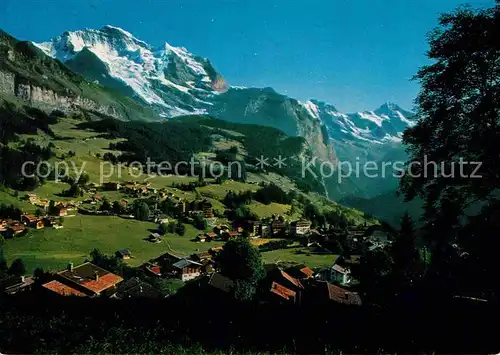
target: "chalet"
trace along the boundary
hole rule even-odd
[[[138,187],[137,184],[129,184],[131,183],[124,185],[123,188],[124,191],[130,194],[136,193],[139,189],[139,185]]]
[[[274,220],[271,224],[271,231],[273,235],[282,234],[284,234],[286,230],[286,227],[284,222],[279,220]]]
[[[23,225],[30,226],[35,226],[38,220],[38,218],[33,215],[30,215],[26,214],[21,216],[21,222],[25,224]]]
[[[300,221],[295,221],[291,223],[291,230],[293,234],[298,235],[302,235],[307,234],[310,230],[311,223],[309,221],[305,220],[298,220]]]
[[[267,265],[266,270],[267,272],[265,282],[267,281],[269,283],[275,282],[288,288],[294,291],[300,291],[304,289],[304,287],[301,282],[284,271],[276,265]]]
[[[11,237],[17,236],[25,232],[26,228],[24,225],[20,224],[15,224],[17,225],[13,225],[9,226],[5,232],[5,233],[8,238],[13,238]]]
[[[38,202],[34,203],[35,206],[40,207],[44,209],[45,209],[50,205],[50,201],[46,199],[40,199]]]
[[[261,222],[257,221],[249,221],[245,224],[247,224],[247,228],[250,236],[253,237],[261,236],[260,235],[260,230]]]
[[[213,273],[210,278],[208,284],[213,287],[226,293],[230,292],[234,287],[235,285],[234,281],[218,273]]]
[[[123,281],[123,278],[97,266],[89,262],[80,265],[74,268],[72,263],[69,264],[67,270],[60,271],[55,275],[55,279],[41,286],[45,289],[52,293],[64,296],[96,297],[101,296],[110,296],[116,292],[116,286]]]
[[[0,220],[0,231],[5,231],[7,230],[8,224],[7,220],[2,220],[4,219]]]
[[[31,277],[19,276],[12,276],[5,279],[0,282],[0,289],[4,292],[9,295],[13,295],[22,292],[30,290],[35,280]]]
[[[187,209],[187,205],[185,201],[181,200],[176,206],[176,210],[179,215],[183,215],[186,214]]]
[[[260,226],[259,233],[261,237],[265,238],[271,236],[271,224],[267,223],[261,223]]]
[[[119,249],[115,254],[117,257],[123,260],[127,260],[131,259],[132,256],[130,250],[128,249]]]
[[[330,281],[345,285],[349,284],[351,282],[350,269],[342,266],[338,264],[334,264],[331,268],[330,271],[330,275],[327,281]]]
[[[214,217],[213,212],[213,207],[211,203],[205,200],[201,202],[200,207],[200,208],[203,212],[204,219],[205,218],[212,218]]]
[[[351,228],[347,230],[348,235],[351,237],[355,237],[360,238],[364,236],[366,232],[366,229],[364,228]]]
[[[48,216],[43,218],[43,222],[46,228],[47,227],[51,227],[57,224],[57,220],[56,217],[50,216]]]
[[[58,216],[63,217],[68,216],[68,210],[66,208],[59,206],[55,208],[54,212],[56,216]]]
[[[26,198],[31,204],[35,204],[39,202],[39,197],[35,194],[28,194],[27,193]]]
[[[284,286],[279,284],[276,282],[272,282],[270,290],[271,295],[274,295],[278,301],[285,302],[295,303],[296,301],[297,293],[294,291]]]
[[[221,235],[225,232],[231,231],[230,230],[230,228],[226,225],[216,225],[213,230],[216,234]]]
[[[352,292],[331,283],[324,282],[327,294],[328,299],[331,301],[343,304],[359,306],[363,304],[360,297],[356,292]]]
[[[206,239],[206,241],[211,241],[215,239],[218,235],[216,233],[212,232],[207,232],[209,233],[205,233],[204,235]]]
[[[164,298],[160,291],[147,282],[143,281],[136,277],[134,277],[124,282],[120,283],[114,296],[114,298],[120,299],[141,298],[155,299]]]
[[[165,217],[157,217],[155,221],[156,223],[161,224],[165,224],[169,223],[169,219]]]
[[[200,242],[205,242],[206,240],[206,236],[203,234],[198,235],[195,239],[195,241]]]
[[[216,247],[209,249],[209,252],[213,255],[215,255],[221,251],[222,251],[223,247],[224,246],[220,246]]]
[[[202,252],[195,254],[191,255],[191,259],[198,262],[203,262],[207,261],[212,260],[213,257],[211,253],[209,252]]]
[[[158,264],[164,268],[171,268],[172,265],[177,262],[181,260],[181,258],[173,254],[167,252],[163,254],[155,260]]]
[[[223,235],[223,237],[225,240],[229,240],[237,238],[240,234],[239,232],[231,231],[227,232],[226,231]]]
[[[162,238],[160,234],[156,233],[151,233],[148,238],[149,241],[153,243],[160,243],[162,242]]]
[[[145,265],[145,270],[154,275],[154,276],[161,277],[162,275],[160,266],[156,265]]]
[[[304,265],[299,265],[288,268],[286,271],[289,275],[299,280],[309,279],[313,277],[314,275],[314,271],[308,267]]]
[[[191,211],[191,209],[188,213],[188,214],[191,218],[198,217],[204,218],[204,216],[203,211],[199,210]]]
[[[365,240],[372,243],[374,245],[380,246],[383,247],[391,243],[390,237],[390,233],[383,228],[383,227],[378,226],[374,226],[370,228],[369,228],[365,234]]]
[[[121,188],[121,184],[117,182],[107,182],[103,184],[103,188],[107,190],[116,191],[120,190]]]
[[[182,259],[172,265],[172,266],[175,271],[176,276],[183,281],[188,281],[193,279],[201,275],[202,264],[186,259]]]

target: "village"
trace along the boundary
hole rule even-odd
[[[381,228],[351,227],[345,229],[333,228],[312,228],[311,222],[305,219],[291,221],[280,215],[258,220],[248,219],[228,220],[215,213],[211,202],[206,199],[189,200],[167,190],[151,188],[148,183],[130,182],[122,184],[113,182],[102,185],[90,184],[87,191],[89,197],[81,201],[52,201],[41,199],[33,193],[22,197],[38,208],[36,215],[21,213],[19,219],[6,218],[0,220],[0,230],[6,239],[19,238],[29,229],[36,231],[45,228],[64,229],[64,219],[80,214],[115,215],[128,219],[137,218],[133,204],[124,199],[111,203],[102,197],[102,191],[120,191],[132,198],[152,200],[146,216],[141,217],[157,224],[158,229],[148,235],[144,242],[153,244],[168,243],[165,233],[171,228],[173,232],[180,221],[193,224],[203,231],[190,241],[196,243],[227,242],[241,237],[250,240],[262,251],[289,247],[293,242],[316,248],[318,253],[332,253],[327,248],[337,237],[346,240],[350,245],[350,253],[342,253],[329,267],[311,268],[304,264],[290,263],[285,260],[265,265],[266,277],[261,283],[262,290],[267,290],[262,297],[262,302],[279,302],[300,304],[306,295],[319,295],[338,303],[360,305],[361,299],[355,290],[357,282],[351,275],[351,270],[360,264],[361,256],[358,246],[362,245],[371,250],[384,247],[391,242],[388,233]],[[126,278],[105,269],[89,261],[77,266],[70,262],[65,270],[51,272],[39,286],[47,293],[62,296],[95,297],[99,296],[116,298],[147,297],[160,298],[165,296],[152,285],[151,279],[166,280],[177,280],[182,283],[205,280],[208,285],[226,294],[234,287],[235,281],[221,274],[216,255],[223,249],[223,243],[205,251],[183,255],[171,250],[136,267],[147,276]],[[31,289],[35,283],[33,277],[18,275],[2,283],[3,291],[11,295]],[[111,256],[126,263],[134,257],[134,251],[125,245]],[[159,206],[169,206],[162,210]]]

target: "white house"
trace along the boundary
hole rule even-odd
[[[291,223],[291,230],[293,234],[298,235],[303,235],[309,232],[311,224],[309,221],[304,220],[300,220]]]
[[[193,279],[201,275],[202,264],[186,259],[182,259],[172,265],[178,276],[182,281],[188,281]]]
[[[351,273],[349,269],[345,267],[343,267],[338,264],[335,264],[331,267],[330,272],[330,281],[336,282],[345,285],[349,284],[351,281]]]

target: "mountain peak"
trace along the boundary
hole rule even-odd
[[[398,111],[403,111],[403,109],[398,105],[394,103],[388,101],[383,104],[376,110],[374,111],[387,111],[391,112]]]
[[[65,33],[47,42],[35,44],[48,55],[55,58],[68,65],[73,65],[72,69],[78,73],[101,83],[101,82],[133,97],[138,97],[142,101],[154,106],[158,113],[164,116],[173,116],[181,114],[200,113],[204,112],[209,105],[207,99],[212,95],[225,91],[227,85],[221,75],[216,71],[208,60],[192,54],[185,48],[172,46],[166,42],[164,46],[156,48],[135,37],[129,32],[119,27],[107,25],[99,29],[84,29]],[[89,50],[94,56],[89,55],[77,58],[80,53],[87,54]],[[83,62],[91,58],[87,67]]]

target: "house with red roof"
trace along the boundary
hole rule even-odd
[[[55,275],[55,279],[43,285],[43,288],[53,293],[64,296],[98,297],[99,296],[112,296],[116,291],[116,286],[123,281],[123,278],[108,271],[94,264],[88,262],[81,265],[74,267],[72,263],[69,264],[67,269],[59,272]]]
[[[266,279],[268,283],[276,282],[286,287],[295,291],[300,291],[304,289],[304,287],[300,281],[296,278],[284,271],[279,267],[274,264],[272,265],[267,265],[266,268],[267,273],[266,275]]]
[[[286,270],[287,273],[292,276],[299,280],[309,279],[313,277],[314,275],[314,271],[308,267],[304,265],[298,265],[291,267]]]
[[[24,225],[20,224],[12,224],[14,225],[10,225],[5,232],[4,232],[7,238],[12,238],[21,234],[26,231],[26,227]]]
[[[271,295],[276,297],[275,298],[275,299],[281,302],[287,302],[296,303],[297,299],[297,293],[294,291],[276,282],[272,282],[270,290]]]
[[[162,276],[161,270],[160,266],[156,265],[146,265],[145,268],[146,270],[155,276],[160,277]]]

